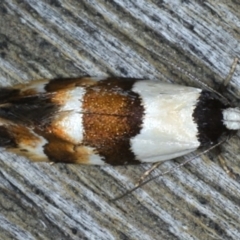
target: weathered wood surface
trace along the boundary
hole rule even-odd
[[[73,77],[86,75],[97,76],[117,76],[155,79],[194,86],[199,86],[186,73],[178,71],[175,64],[211,86],[215,87],[226,77],[235,56],[240,56],[240,6],[238,1],[225,1],[211,0],[203,1],[111,0],[72,0],[68,1],[58,0],[0,0],[0,85],[5,86],[40,78]],[[57,164],[35,164],[25,159],[0,151],[0,239],[145,239],[240,239],[240,179],[232,179],[218,166],[216,154],[212,152],[202,159],[198,158],[191,163],[171,174],[152,182],[121,200],[112,203],[108,200],[130,189],[138,178],[150,165],[115,167],[104,167]],[[221,146],[228,163],[235,173],[240,174],[239,134]],[[238,66],[226,94],[233,100],[240,96],[240,66]],[[184,158],[164,163],[153,175],[175,166]]]

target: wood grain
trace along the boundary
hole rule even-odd
[[[2,86],[8,86],[21,82],[29,82],[34,79],[62,77],[74,77],[86,75],[95,76],[115,76],[153,79],[193,86],[200,86],[193,77],[216,89],[227,75],[235,56],[240,56],[240,4],[236,1],[208,0],[204,1],[156,0],[111,0],[68,0],[1,0],[0,5],[0,81]],[[194,160],[174,173],[152,182],[117,202],[110,202],[109,200],[131,188],[142,173],[151,166],[147,165],[116,167],[102,167],[59,164],[51,165],[44,163],[36,164],[15,155],[11,155],[2,150],[0,156],[0,239],[145,239],[238,239],[240,235],[240,180],[230,178],[219,166],[215,152]],[[240,174],[239,133],[222,146],[223,154],[229,166],[236,174]],[[226,89],[225,95],[235,102],[240,95],[239,64],[230,84]],[[153,175],[174,167],[184,159],[165,162]]]

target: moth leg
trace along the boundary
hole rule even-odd
[[[223,169],[231,178],[236,179],[237,177],[237,176],[227,165],[225,159],[221,154],[222,153],[218,154],[218,160],[220,165]]]
[[[234,179],[238,178],[237,177],[235,173],[230,169],[232,168],[229,168],[225,159],[222,155],[222,151],[220,147],[216,147],[218,148],[215,148],[215,154],[217,155],[218,161],[218,162],[221,167],[229,176],[230,177]]]
[[[225,87],[228,85],[231,80],[234,73],[236,69],[236,67],[238,63],[239,59],[236,57],[233,62],[230,70],[226,78],[221,85],[219,90],[222,94],[223,91],[225,91]]]
[[[137,183],[136,182],[135,187],[137,187],[149,176],[152,171],[160,166],[163,162],[158,162],[154,164],[149,169],[145,171],[139,179]]]

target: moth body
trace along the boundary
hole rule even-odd
[[[191,152],[201,147],[209,147],[217,143],[220,138],[229,136],[240,128],[240,109],[232,108],[218,100],[212,92],[195,88],[162,83],[158,81],[112,78],[98,81],[97,79],[84,77],[85,78],[45,80],[36,81],[26,85],[17,85],[11,88],[0,88],[0,146],[11,152],[25,156],[34,161],[44,161],[101,165],[108,164],[114,165],[133,164],[148,162],[157,162],[175,158]]]

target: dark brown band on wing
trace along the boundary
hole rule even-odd
[[[223,110],[229,107],[216,98],[215,94],[209,91],[203,90],[199,98],[193,114],[194,121],[197,123],[198,129],[198,139],[201,144],[200,147],[208,147],[217,144],[221,137],[225,135],[229,136],[236,131],[227,129],[223,122]]]
[[[82,87],[94,85],[97,83],[96,80],[93,79],[89,77],[82,77],[80,78],[71,78],[55,79],[51,80],[47,85],[46,83],[45,90],[48,92],[55,92],[64,89],[69,89],[74,88],[80,86]]]
[[[89,159],[89,155],[91,154],[87,149],[83,147],[80,150],[80,147],[70,142],[57,138],[51,134],[43,134],[45,138],[46,138],[48,142],[45,146],[44,148],[44,152],[52,162],[73,163],[88,164]]]
[[[4,126],[0,126],[0,147],[10,147],[14,148],[17,147],[17,144],[14,138],[9,131],[9,129],[8,128]]]
[[[43,95],[37,95],[33,96],[27,96],[21,97],[21,96],[8,102],[8,103],[1,105],[0,110],[0,118],[8,120],[15,124],[20,124],[29,126],[33,126],[38,125],[36,126],[44,125],[56,112],[58,108],[59,107],[55,104],[51,103],[50,100],[49,96]]]
[[[83,109],[84,113],[83,117],[84,135],[83,145],[90,146],[94,148],[100,156],[104,157],[106,163],[113,165],[134,164],[138,164],[139,160],[135,160],[135,155],[131,150],[130,139],[140,133],[144,111],[139,95],[131,91],[132,88],[135,81],[132,80],[110,79],[109,80],[101,81],[93,87],[87,88],[86,91],[83,102]]]
[[[0,104],[7,103],[12,99],[19,95],[20,91],[19,89],[4,88],[0,88]]]

